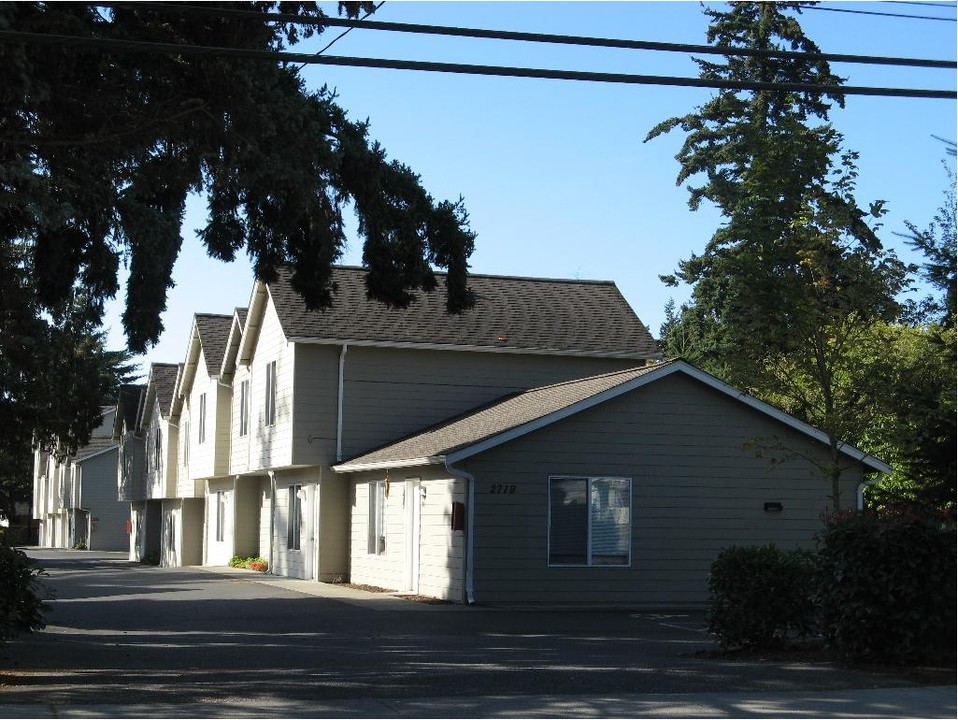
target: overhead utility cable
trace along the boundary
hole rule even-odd
[[[955,99],[955,91],[901,88],[863,87],[814,84],[734,81],[695,78],[573,71],[512,67],[331,56],[319,56],[311,54],[178,44],[30,33],[0,30],[0,41],[83,47],[121,51],[135,51],[165,54],[173,56],[188,55],[243,58],[294,63],[411,70],[491,76],[536,78],[631,84],[695,87],[741,90],[760,90],[794,92],[827,92],[844,95],[886,96],[943,99]]]
[[[360,27],[364,29],[396,32],[584,46],[704,54],[820,60],[828,62],[923,67],[954,70],[955,61],[941,60],[790,51],[741,48],[721,48],[717,46],[606,38],[560,35],[457,27],[324,17],[310,18],[288,13],[266,13],[228,8],[190,5],[137,2],[134,7],[180,13],[207,14],[323,26]],[[106,7],[127,6],[127,3],[101,2],[92,5]]]
[[[957,22],[956,18],[949,18],[938,16],[915,15],[870,11],[815,6],[803,6],[801,10],[814,10],[843,13],[897,18],[910,19]]]

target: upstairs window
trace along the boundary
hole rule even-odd
[[[250,385],[249,380],[243,380],[240,386],[239,411],[239,436],[247,436],[249,429],[249,415]]]
[[[198,428],[198,444],[204,444],[206,437],[206,393],[202,393],[199,397]]]
[[[630,565],[631,527],[631,480],[626,478],[588,477],[554,477],[549,479],[549,564],[556,566],[626,566]]]
[[[161,469],[162,453],[162,432],[160,427],[154,427],[153,448],[153,460],[154,468],[158,473]]]
[[[190,444],[190,424],[188,418],[184,422],[184,435],[182,457],[183,458],[182,462],[184,467],[189,466]]]
[[[265,413],[264,411],[265,425],[270,426],[275,425],[276,415],[276,361],[271,361],[266,366]]]

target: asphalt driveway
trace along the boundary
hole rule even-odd
[[[55,594],[45,632],[17,640],[1,651],[0,705],[65,706],[137,705],[180,707],[229,704],[239,711],[255,707],[286,708],[274,714],[294,715],[290,708],[327,707],[340,701],[408,701],[418,698],[440,698],[466,708],[471,698],[582,697],[609,698],[721,692],[749,696],[799,692],[824,697],[865,689],[914,686],[906,676],[835,668],[825,663],[716,661],[695,654],[712,646],[702,614],[692,611],[607,610],[430,605],[342,588],[264,578],[244,571],[214,573],[194,568],[163,569],[132,564],[119,554],[64,551],[30,550],[48,572],[46,581]]]

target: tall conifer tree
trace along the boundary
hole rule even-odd
[[[724,221],[701,253],[681,262],[676,274],[663,278],[668,284],[687,283],[693,286],[692,301],[683,308],[676,325],[695,329],[688,336],[702,338],[704,348],[700,355],[711,369],[737,385],[779,405],[825,431],[830,439],[831,461],[822,469],[830,484],[833,508],[840,507],[840,479],[845,466],[840,447],[861,438],[863,402],[855,369],[845,351],[875,322],[892,320],[900,312],[894,296],[905,284],[906,267],[884,249],[871,224],[883,214],[880,201],[862,211],[854,197],[857,155],[842,148],[843,138],[827,120],[830,107],[843,104],[841,82],[799,25],[800,3],[736,2],[726,11],[704,10],[711,19],[707,41],[728,51],[724,62],[697,60],[701,77],[727,82],[732,89],[736,81],[806,85],[811,90],[722,90],[694,112],[662,122],[650,131],[648,140],[679,127],[688,134],[677,159],[681,166],[677,183],[690,182],[690,206],[694,211],[704,200],[716,204]],[[741,49],[770,52],[747,56],[734,54]],[[787,57],[774,52],[793,51],[810,55]]]

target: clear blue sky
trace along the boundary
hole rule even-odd
[[[354,119],[370,119],[372,137],[380,141],[390,156],[412,167],[436,200],[464,197],[478,239],[470,267],[476,273],[613,280],[656,337],[670,296],[680,303],[688,298],[688,288],[666,288],[657,278],[674,270],[678,261],[702,250],[720,221],[713,207],[690,212],[687,191],[675,185],[681,130],[644,144],[646,134],[657,122],[703,105],[714,90],[456,75],[395,70],[309,66],[302,73],[309,88],[336,87],[340,103]],[[907,219],[925,228],[943,202],[947,176],[941,165],[946,147],[931,136],[956,139],[956,102],[949,100],[849,97],[845,109],[834,108],[830,120],[845,136],[845,146],[860,153],[859,203],[885,199],[889,210],[880,236],[908,261],[920,261],[892,231],[903,231]],[[543,2],[429,3],[388,1],[374,16],[378,20],[686,43],[704,44],[707,20],[697,2]],[[691,77],[697,72],[688,54],[574,47],[414,35],[355,29],[324,54]],[[202,199],[191,202],[184,226],[184,249],[175,267],[161,341],[142,361],[182,362],[194,312],[227,313],[248,302],[254,278],[245,256],[229,266],[207,258],[193,231],[204,224],[206,212]],[[811,10],[800,17],[804,30],[825,52],[955,60],[956,23]],[[853,85],[956,89],[956,70],[906,69],[833,63],[833,70]],[[826,2],[824,8],[955,18],[955,4],[926,5],[883,2]],[[111,305],[106,319],[112,348],[123,344],[119,302]],[[293,49],[314,53],[343,31],[335,28]],[[360,265],[361,243],[355,234],[342,263]],[[322,3],[335,15],[335,3]]]

